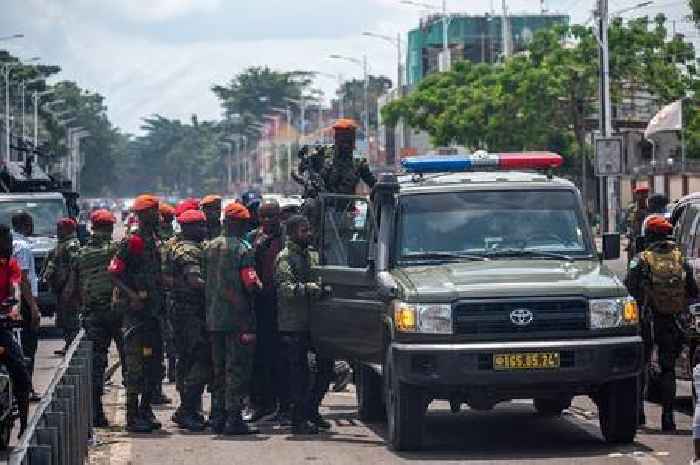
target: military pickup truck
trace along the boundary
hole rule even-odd
[[[589,395],[598,406],[602,434],[608,442],[630,443],[635,437],[638,421],[639,399],[638,377],[643,363],[638,308],[619,279],[602,262],[619,257],[619,235],[604,236],[603,253],[598,252],[576,187],[569,181],[536,171],[497,171],[498,155],[480,155],[475,158],[487,167],[476,172],[468,157],[437,157],[435,164],[420,157],[405,163],[407,175],[382,175],[369,197],[323,194],[319,270],[327,295],[312,310],[312,335],[318,351],[354,362],[359,416],[365,422],[388,420],[388,444],[397,451],[421,448],[427,408],[433,400],[448,400],[454,412],[464,403],[473,409],[488,410],[498,403],[515,399],[534,399],[534,408],[542,415],[559,416],[576,395]],[[530,168],[539,164],[512,158],[509,166]],[[546,167],[558,155],[539,157]]]

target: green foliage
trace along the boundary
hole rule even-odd
[[[364,79],[352,79],[354,80],[345,81],[337,92],[338,98],[343,98],[343,108],[345,117],[354,119],[358,122],[363,122],[364,104]],[[370,75],[368,78],[368,88],[369,126],[376,129],[378,124],[377,117],[377,99],[384,94],[392,85],[391,80],[384,76],[374,76]]]
[[[502,64],[490,65],[458,62],[450,72],[434,74],[423,80],[411,94],[383,108],[383,117],[391,124],[403,118],[413,127],[427,131],[436,145],[460,144],[473,149],[482,148],[494,151],[529,149],[556,149],[567,158],[567,166],[573,173],[579,164],[571,161],[583,155],[589,156],[591,151],[586,139],[586,118],[597,112],[597,90],[599,70],[598,45],[591,29],[581,26],[558,26],[550,30],[538,32],[529,46],[527,53],[512,57]],[[619,19],[610,26],[610,58],[611,96],[614,103],[645,88],[663,104],[685,96],[698,82],[693,46],[677,36],[668,42],[664,15],[652,19],[640,18],[624,23]],[[698,123],[693,118],[689,133]],[[696,134],[688,137],[695,142]]]
[[[692,16],[698,26],[700,26],[700,0],[689,0],[690,7],[692,12]]]

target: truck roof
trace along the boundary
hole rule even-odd
[[[514,189],[546,188],[575,189],[575,185],[566,179],[550,176],[544,173],[525,171],[477,171],[473,172],[441,173],[418,175],[403,175],[380,179],[380,184],[398,184],[400,193],[436,192],[447,190],[478,190],[483,188]]]

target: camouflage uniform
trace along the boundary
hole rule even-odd
[[[90,238],[87,243],[80,251],[75,264],[75,272],[80,290],[81,302],[81,312],[87,339],[93,341],[93,363],[92,367],[93,397],[96,418],[101,413],[103,418],[101,397],[104,391],[104,381],[105,371],[108,364],[108,355],[110,344],[114,341],[118,350],[122,364],[122,376],[126,378],[125,361],[123,355],[122,333],[121,333],[123,313],[111,308],[111,302],[113,294],[113,284],[107,268],[116,251],[116,243],[112,241],[111,234],[94,233]]]
[[[674,315],[661,313],[648,297],[650,292],[654,292],[652,285],[652,272],[646,257],[648,253],[659,254],[669,253],[675,249],[680,254],[677,244],[670,240],[658,240],[648,245],[646,249],[635,256],[631,262],[628,274],[625,279],[625,283],[631,295],[640,303],[642,319],[642,335],[645,345],[645,361],[647,369],[651,360],[654,345],[658,346],[658,356],[661,373],[660,378],[661,402],[664,416],[672,418],[673,406],[676,395],[676,386],[675,363],[681,349],[683,337]],[[692,270],[687,263],[683,263],[685,282],[687,297],[698,297],[698,288]],[[645,375],[642,379],[642,392],[647,380]]]
[[[205,305],[204,290],[192,288],[187,281],[187,275],[194,274],[201,275],[202,244],[189,240],[182,240],[177,243],[172,251],[173,273],[174,280],[172,292],[173,305],[171,314],[177,350],[180,355],[177,368],[178,376],[178,388],[181,395],[183,408],[189,411],[197,411],[199,406],[204,388],[211,380],[211,357],[205,317]]]
[[[627,253],[628,251],[628,265],[638,252],[642,251],[637,249],[636,243],[642,232],[642,226],[648,213],[646,208],[640,208],[637,203],[633,203],[628,210],[626,222],[628,230],[627,232],[628,242]]]
[[[313,380],[310,372],[308,354],[312,350],[310,334],[310,307],[320,294],[320,278],[313,270],[319,263],[318,253],[310,248],[304,249],[289,239],[285,247],[278,256],[275,263],[274,277],[279,302],[278,315],[278,322],[282,345],[282,349],[289,372],[289,381],[293,406],[292,421],[294,425],[299,425],[307,421],[316,421],[319,416],[318,409],[333,376],[333,361],[317,354]]]
[[[369,166],[365,160],[356,160],[350,154],[345,156],[335,155],[331,163],[326,165],[322,173],[324,184],[328,192],[348,195],[355,194],[355,189],[359,181],[362,180],[371,188],[376,183],[376,179],[369,169]]]
[[[207,243],[204,249],[202,264],[203,277],[205,281],[206,319],[207,329],[210,333],[213,368],[212,395],[212,416],[216,418],[240,414],[242,398],[247,394],[253,361],[254,345],[243,343],[241,335],[254,332],[255,322],[249,297],[240,276],[240,271],[245,268],[254,266],[254,259],[249,245],[239,237],[219,236]]]
[[[162,394],[162,383],[167,372],[168,377],[171,382],[175,380],[176,376],[176,366],[177,354],[170,312],[172,305],[170,295],[170,289],[166,286],[164,280],[163,293],[163,306],[160,316],[160,324],[163,343],[163,351],[166,357],[167,366],[162,362],[160,375],[161,385],[159,390]],[[161,245],[161,262],[163,266],[163,273],[165,276],[168,272],[166,263],[168,254],[174,244],[179,238],[175,233],[171,222],[165,225],[161,225],[160,233]]]
[[[66,346],[70,345],[79,330],[80,325],[79,310],[79,298],[77,286],[73,285],[73,289],[67,289],[70,271],[80,251],[80,244],[76,235],[73,234],[58,241],[56,248],[49,255],[42,279],[49,284],[53,293],[57,298],[57,306],[56,325],[63,329]]]
[[[150,410],[150,403],[158,385],[163,355],[159,316],[162,310],[162,286],[160,244],[155,235],[136,231],[125,238],[118,245],[115,257],[125,264],[125,269],[121,275],[125,284],[140,296],[144,307],[140,310],[131,310],[128,296],[119,288],[115,289],[114,310],[124,314],[123,327],[124,349],[128,368],[126,382],[127,397],[141,395],[141,411]]]

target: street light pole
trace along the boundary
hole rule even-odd
[[[2,68],[3,76],[5,83],[5,129],[6,143],[5,145],[6,149],[5,160],[8,165],[11,160],[10,157],[10,97],[9,91],[10,87],[10,75],[12,68],[19,65],[19,63],[5,63]]]
[[[34,115],[34,128],[33,141],[35,149],[37,148],[38,144],[38,109],[39,105],[38,101],[43,95],[47,95],[53,93],[53,90],[48,90],[43,92],[39,92],[35,91],[32,95]]]

